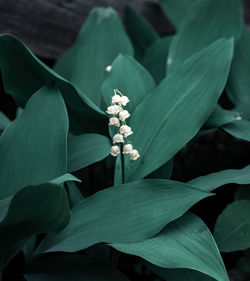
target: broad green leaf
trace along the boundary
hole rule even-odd
[[[128,279],[120,272],[108,264],[101,262],[89,257],[81,255],[61,255],[59,256],[53,256],[47,257],[39,261],[32,264],[28,267],[27,274],[25,274],[25,278],[29,281],[74,281],[78,280],[95,281],[109,281],[113,280],[118,281],[128,281]]]
[[[68,182],[67,184],[68,190],[68,194],[70,203],[70,207],[72,208],[81,201],[85,199],[84,198],[82,194],[75,183],[71,182]]]
[[[18,105],[24,107],[29,98],[37,91],[46,84],[54,80],[57,81],[58,86],[63,96],[68,109],[71,130],[77,133],[90,132],[106,132],[106,114],[102,111],[94,104],[76,87],[48,67],[43,63],[20,41],[16,37],[5,34],[0,36],[0,65],[4,89],[7,93],[11,94]]]
[[[12,200],[6,217],[0,224],[0,246],[1,250],[0,255],[0,271],[2,271],[4,267],[9,261],[13,257],[20,251],[28,238],[36,234],[43,233],[59,232],[65,227],[70,217],[68,201],[66,194],[63,188],[57,185],[47,183],[42,185],[25,187],[16,193]]]
[[[0,110],[0,131],[6,130],[5,129],[11,122],[7,116],[2,112]]]
[[[169,47],[172,39],[174,37],[170,36],[166,36],[168,37],[161,38],[157,40],[147,48],[145,55],[142,61],[142,63],[145,67],[151,74],[155,80],[158,85],[162,79],[165,78],[167,70],[166,65]]]
[[[80,180],[71,174],[67,173],[68,174],[65,174],[61,176],[50,181],[50,183],[57,184],[59,185],[65,183],[63,182],[74,181],[81,182],[81,180]]]
[[[243,117],[250,117],[250,109],[249,111],[250,103],[250,95],[249,91],[250,87],[250,82],[249,78],[250,72],[250,55],[249,51],[250,47],[250,33],[246,26],[243,30],[240,40],[236,43],[234,57],[233,59],[226,90],[231,100],[237,108],[239,110],[243,112]]]
[[[216,223],[214,232],[214,236],[221,252],[231,252],[235,251],[244,250],[250,247],[250,215],[249,217],[250,209],[250,200],[238,200],[228,205],[219,216]]]
[[[113,243],[111,246],[122,252],[138,256],[148,261],[153,264],[163,268],[183,268],[196,270],[209,276],[219,281],[229,281],[222,259],[213,237],[206,225],[202,221],[201,219],[191,213],[188,213],[177,220],[171,223],[166,227],[156,236],[147,240],[135,243]]]
[[[99,161],[103,159],[109,155],[111,146],[110,140],[106,137],[98,134],[84,134],[76,136],[68,136],[68,165],[67,169],[69,173],[80,169]]]
[[[59,235],[46,237],[38,248],[38,253],[57,251],[74,252],[83,249],[100,242],[132,242],[141,241],[150,238],[159,232],[166,224],[179,217],[189,209],[195,203],[211,194],[200,191],[184,184],[167,180],[143,180],[127,184],[115,186],[101,191],[87,198],[78,204],[72,209],[71,220],[65,229]]]
[[[101,98],[101,88],[102,82],[105,76],[105,68],[112,63],[119,53],[133,55],[133,48],[125,32],[118,16],[112,8],[94,8],[81,29],[77,40],[74,46],[72,47],[61,56],[55,66],[54,70],[73,83],[89,97],[96,105],[100,106]]]
[[[154,30],[150,23],[141,15],[135,11],[135,10],[128,6],[126,6],[124,13],[123,19],[125,26],[135,50],[135,57],[140,60],[144,55],[148,46],[152,44],[155,40],[159,38],[159,37],[158,33]]]
[[[183,281],[184,276],[185,277],[185,281],[214,281],[215,279],[208,276],[198,271],[187,269],[181,269],[183,268],[177,269],[170,269],[162,268],[150,265],[149,268],[156,274],[164,280],[169,281]]]
[[[119,55],[114,61],[112,65],[112,69],[110,73],[107,77],[103,84],[102,89],[103,96],[104,102],[106,106],[111,104],[111,99],[113,95],[113,89],[117,89],[129,98],[130,102],[126,105],[126,109],[131,113],[135,110],[136,107],[155,86],[154,80],[147,70],[134,59],[130,56],[126,55]]]
[[[66,108],[63,100],[57,87],[52,84],[48,84],[31,97],[24,110],[18,118],[9,125],[0,138],[0,153],[1,157],[0,162],[0,199],[13,195],[24,186],[43,183],[65,174],[67,162],[66,155],[67,144],[66,139],[68,131],[68,118]]]
[[[126,170],[126,181],[130,181],[142,178],[157,169],[174,156],[188,141],[194,137],[205,122],[214,109],[218,99],[223,90],[229,70],[232,57],[233,47],[233,40],[221,39],[195,55],[184,63],[177,72],[166,77],[139,105],[130,119],[130,125],[134,133],[128,138],[142,156],[135,161],[129,160],[128,156],[125,162]]]
[[[168,61],[168,72],[172,73],[178,69],[184,61],[203,48],[209,45],[215,41],[223,37],[229,38],[233,37],[237,40],[240,36],[243,26],[243,22],[241,0],[200,0],[195,3],[189,11],[187,16],[183,22],[177,34],[174,38],[170,47]]]
[[[189,9],[191,9],[192,5],[198,0],[191,0],[187,1],[179,0],[158,0],[158,2],[165,15],[166,15],[177,29],[181,26],[181,24],[186,17],[187,17],[189,13]]]
[[[242,118],[239,113],[231,110],[227,110],[223,109],[220,105],[217,105],[215,109],[206,122],[204,126],[205,129],[209,129],[224,126],[222,125],[226,125],[235,121],[241,120]]]
[[[70,174],[66,174],[64,175],[59,177],[52,180],[48,182],[48,184],[52,184],[61,185],[66,182],[69,184],[73,181],[77,181],[80,182],[80,180],[74,176]],[[12,199],[13,199],[13,196],[10,196],[6,198],[0,200],[0,222],[6,217],[8,210],[10,204]]]
[[[10,196],[6,198],[0,200],[0,222],[6,217],[10,203],[13,197],[14,196]]]
[[[245,199],[250,200],[250,187],[249,185],[245,185],[243,186],[239,186],[236,190],[234,196],[234,200],[240,200]]]
[[[223,170],[219,172],[208,174],[209,175],[199,177],[192,180],[187,183],[188,184],[192,186],[201,190],[209,192],[223,185],[231,183],[244,184],[250,184],[250,167],[249,165],[241,169],[233,169]]]
[[[246,141],[250,141],[250,121],[246,120],[236,120],[235,122],[228,124],[222,127],[223,130],[237,138],[238,138],[242,139]]]

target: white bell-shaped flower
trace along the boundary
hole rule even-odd
[[[133,148],[134,147],[130,144],[125,144],[123,147],[123,154],[130,154],[132,152]]]
[[[121,121],[125,121],[125,119],[127,119],[130,115],[130,113],[126,110],[122,110],[122,112],[121,110],[119,114],[119,118]]]
[[[119,103],[124,106],[126,106],[129,101],[129,98],[126,96],[121,96],[120,99]]]
[[[123,135],[121,134],[115,134],[113,138],[113,143],[123,143],[124,142]]]
[[[121,134],[123,134],[124,137],[126,137],[134,133],[133,132],[131,129],[132,128],[126,125],[122,125],[119,130]]]
[[[112,97],[112,104],[119,103],[121,103],[121,96],[116,94]]]
[[[120,152],[120,150],[119,146],[115,145],[111,147],[111,152],[109,153],[113,156],[117,156]]]
[[[121,107],[118,105],[113,105],[108,107],[106,112],[109,114],[113,114],[114,115],[118,114],[121,110]]]
[[[104,69],[108,72],[110,72],[112,70],[112,66],[110,65],[109,65]]]
[[[130,152],[130,156],[131,160],[135,160],[139,158],[140,156],[140,155],[136,149],[135,149]]]
[[[108,125],[111,126],[115,126],[120,127],[120,122],[118,118],[117,117],[113,117],[109,119],[109,121]]]

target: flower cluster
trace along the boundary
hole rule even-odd
[[[123,95],[121,92],[116,89],[114,89],[114,94],[112,98],[112,103],[110,107],[109,105],[106,112],[111,115],[114,115],[109,120],[108,126],[116,126],[117,128],[117,132],[113,137],[113,143],[124,143],[122,151],[123,154],[130,154],[130,159],[135,160],[140,157],[140,156],[137,150],[133,148],[132,144],[128,143],[126,139],[129,135],[133,134],[132,128],[127,125],[125,120],[130,116],[130,113],[126,110],[123,109],[123,106],[126,106],[129,101],[128,97]],[[120,152],[120,147],[117,145],[113,145],[111,148],[111,155],[113,156],[117,156]]]

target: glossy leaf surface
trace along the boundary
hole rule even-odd
[[[142,178],[157,169],[170,159],[197,133],[214,109],[225,84],[229,70],[232,57],[233,45],[232,40],[227,40],[223,39],[216,42],[207,48],[198,53],[184,63],[180,69],[172,75],[168,75],[139,105],[130,120],[130,125],[135,133],[128,138],[140,153],[141,157],[135,161],[130,160],[126,157],[125,165],[126,167],[126,181],[130,181]]]
[[[1,157],[0,162],[0,198],[4,198],[13,195],[24,186],[43,183],[65,174],[67,162],[66,155],[67,144],[66,139],[68,131],[68,118],[65,104],[57,87],[52,84],[50,84],[40,89],[36,94],[32,96],[21,115],[5,130],[0,139],[0,153]]]
[[[164,226],[184,213],[195,203],[211,194],[200,191],[184,184],[166,180],[143,180],[123,185],[118,185],[99,192],[87,198],[78,204],[72,209],[71,220],[65,229],[59,235],[47,237],[40,245],[37,253],[56,251],[74,252],[83,249],[100,242],[132,242],[144,240],[153,236],[161,230]]]

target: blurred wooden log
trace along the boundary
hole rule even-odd
[[[168,23],[155,0],[79,0],[34,0],[30,1],[26,0],[0,0],[0,33],[10,33],[15,35],[27,44],[39,57],[55,59],[74,42],[81,25],[85,20],[90,10],[94,7],[99,6],[106,7],[111,6],[121,15],[126,4],[128,4],[148,18],[155,27],[162,33],[168,33],[174,29]]]
[[[26,0],[0,0],[0,33],[10,33],[15,35],[21,39],[26,44],[40,57],[50,59],[55,59],[74,42],[81,25],[85,20],[90,10],[96,6],[102,6],[104,7],[111,6],[121,15],[126,4],[128,4],[140,13],[144,15],[161,34],[168,34],[173,32],[174,30],[170,23],[165,18],[157,3],[157,0],[34,0],[30,1]],[[250,24],[250,0],[244,0],[245,6],[245,18],[248,24]]]

